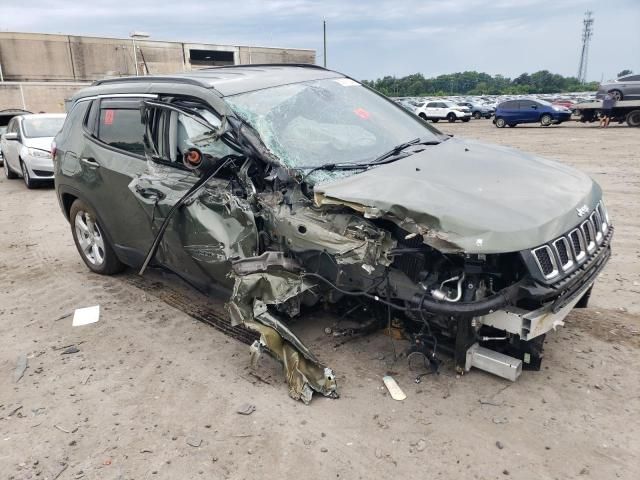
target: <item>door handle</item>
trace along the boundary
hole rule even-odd
[[[100,165],[94,158],[88,157],[83,157],[79,160],[83,163],[89,166],[96,168],[100,167]]]

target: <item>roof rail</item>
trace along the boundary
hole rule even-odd
[[[300,63],[265,63],[259,64],[242,64],[226,65],[206,67],[201,68],[193,71],[203,71],[221,69],[239,67],[271,67],[275,66],[282,67],[294,67],[311,68],[323,70],[327,70],[326,68],[319,65],[314,64]]]
[[[181,83],[190,84],[207,88],[211,86],[203,82],[197,80],[197,79],[186,76],[150,76],[132,76],[112,78],[103,79],[94,81],[90,86],[95,86],[107,84],[128,83],[148,82]]]

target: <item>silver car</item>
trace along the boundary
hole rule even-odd
[[[607,93],[611,93],[617,101],[623,100],[640,99],[640,75],[636,74],[630,74],[611,81],[601,84],[596,95],[596,98],[600,99],[604,97]]]
[[[4,171],[7,178],[12,179],[22,176],[27,188],[32,188],[41,181],[53,181],[53,164],[51,152],[51,145],[54,137],[62,127],[66,114],[32,114],[17,116],[12,118],[0,140],[0,146],[4,159]]]

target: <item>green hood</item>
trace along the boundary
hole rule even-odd
[[[591,211],[601,198],[601,189],[590,177],[570,167],[509,148],[483,144],[473,140],[451,139],[435,146],[427,146],[423,151],[350,177],[325,182],[315,186],[315,193],[322,203],[339,203],[365,207],[365,211],[377,211],[400,224],[415,223],[425,238],[434,237],[445,241],[443,251],[463,251],[469,253],[506,253],[532,248],[549,241],[565,233],[585,219],[578,216],[577,208],[586,204]]]

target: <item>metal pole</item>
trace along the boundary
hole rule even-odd
[[[323,20],[323,64],[326,69],[327,66],[327,54],[326,33],[326,20]]]
[[[138,62],[137,59],[137,50],[136,46],[135,37],[132,37],[133,47],[134,52],[134,56],[135,70],[136,76],[139,76]]]
[[[23,88],[22,84],[19,85],[20,95],[21,93],[22,106],[23,110],[26,110],[26,104],[24,95]]]

